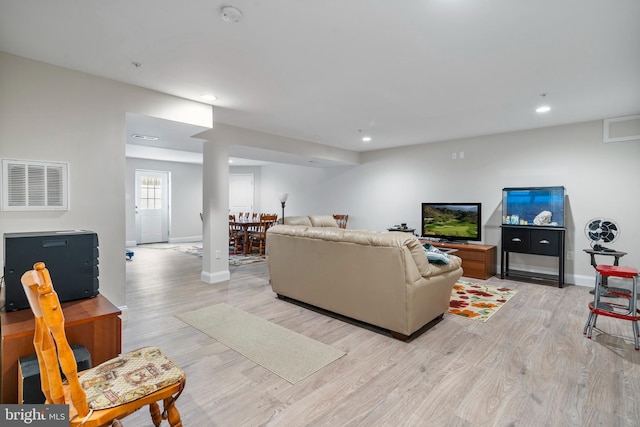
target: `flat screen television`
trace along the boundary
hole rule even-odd
[[[442,241],[454,242],[459,241],[481,241],[481,203],[473,203],[422,203],[421,215],[422,221],[421,236],[427,238],[436,238]]]

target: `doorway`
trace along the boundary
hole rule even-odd
[[[170,181],[170,172],[162,171],[136,170],[135,175],[136,188],[135,191],[135,205],[136,239],[138,244],[165,242],[169,241],[170,195],[169,187]]]
[[[254,208],[254,174],[229,174],[229,207],[230,213],[247,212],[253,212]]]

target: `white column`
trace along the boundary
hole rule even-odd
[[[228,218],[229,184],[228,145],[224,142],[208,140],[204,143],[203,160],[203,265],[201,275],[201,281],[208,283],[216,283],[228,281],[230,277],[228,258]]]

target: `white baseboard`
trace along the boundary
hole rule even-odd
[[[574,275],[569,275],[565,273],[565,284],[573,284],[573,285],[589,287],[593,288],[595,280],[595,270],[592,276],[579,275],[573,274]],[[524,271],[531,274],[553,275],[557,275],[558,272],[557,269],[552,270],[548,269],[538,270],[540,269],[533,270],[530,266],[513,264],[510,265],[510,269],[515,270]],[[498,265],[496,270],[498,277],[500,274],[500,266]]]
[[[230,271],[228,270],[213,273],[202,271],[201,274],[201,281],[211,284],[223,282],[230,280]]]
[[[125,246],[129,247],[136,246],[137,246],[137,241],[135,240],[131,241],[127,241],[125,242]]]
[[[121,321],[126,321],[128,317],[128,306],[126,305],[122,306],[119,306],[118,309],[122,311],[121,312],[120,318],[123,320]]]
[[[567,277],[566,280],[569,282],[569,279],[572,278],[570,282],[578,286],[582,286],[589,287],[593,288],[595,284],[595,269],[594,271],[594,275],[592,276],[575,275]]]

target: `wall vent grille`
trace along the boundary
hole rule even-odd
[[[2,211],[11,211],[52,210],[68,210],[69,206],[68,199],[68,163],[62,163],[24,160],[2,159]]]

